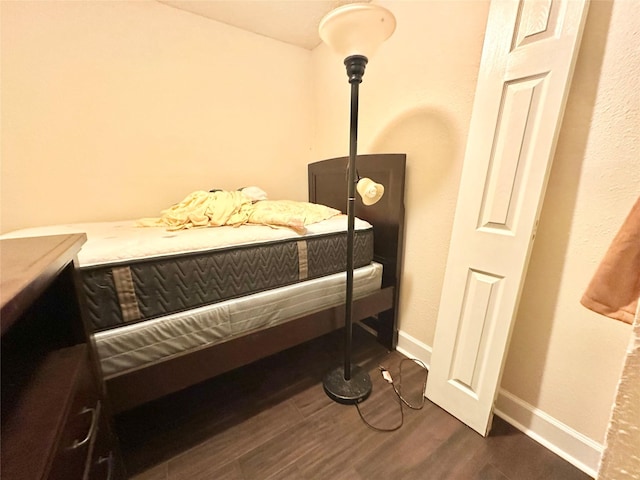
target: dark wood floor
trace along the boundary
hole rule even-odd
[[[324,393],[320,381],[324,372],[341,359],[341,334],[324,337],[121,415],[115,421],[129,475],[136,480],[214,479],[219,480],[325,480],[454,479],[519,480],[537,479],[586,480],[588,476],[498,418],[488,438],[483,438],[435,405],[427,401],[422,411],[404,408],[404,424],[393,433],[381,433],[367,427],[360,418],[355,407],[333,403]],[[401,418],[397,400],[391,388],[381,377],[377,367],[382,364],[398,379],[398,366],[403,357],[397,352],[387,352],[358,328],[354,329],[354,360],[371,372],[374,393],[360,407],[365,418],[374,425],[385,428],[396,426]],[[402,367],[402,394],[410,403],[420,403],[425,371],[413,362],[403,362]]]

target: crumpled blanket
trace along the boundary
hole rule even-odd
[[[299,233],[304,233],[307,225],[313,224],[340,214],[340,211],[324,205],[287,200],[262,200],[254,202],[246,195],[240,191],[228,191],[218,190],[214,192],[196,191],[190,194],[179,203],[161,212],[161,216],[157,218],[143,218],[137,222],[137,226],[148,227],[163,226],[172,231],[198,227],[239,226],[245,224],[266,225],[275,228],[289,228]]]
[[[640,198],[638,198],[602,260],[588,287],[580,301],[584,306],[600,314],[631,324],[633,322],[640,294]]]
[[[161,218],[143,218],[136,223],[140,226],[166,226],[168,230],[177,230],[198,227],[231,225],[238,226],[248,222],[252,200],[240,191],[224,191],[220,190],[215,192],[197,191],[193,192],[180,202],[161,212]]]

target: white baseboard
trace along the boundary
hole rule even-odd
[[[431,347],[425,344],[403,331],[398,331],[398,340],[396,350],[407,357],[417,359],[421,361],[429,368],[430,366],[431,353],[432,351]]]
[[[598,465],[603,449],[603,445],[589,438],[528,403],[505,390],[501,389],[497,398],[495,408],[495,414],[547,448],[592,477],[596,477]]]
[[[495,414],[562,458],[592,477],[596,477],[598,465],[603,448],[601,444],[587,437],[509,392],[501,388],[495,406]],[[432,352],[432,348],[403,331],[399,331],[398,338],[397,350],[407,357],[419,359],[429,367]]]

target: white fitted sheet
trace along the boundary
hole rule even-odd
[[[0,238],[11,238],[78,233],[87,233],[87,240],[78,255],[79,268],[108,264],[116,264],[138,259],[143,259],[194,252],[198,252],[238,245],[275,241],[290,238],[300,238],[347,230],[347,215],[339,215],[329,219],[306,226],[306,233],[302,235],[288,228],[276,228],[260,225],[244,225],[240,227],[225,226],[196,228],[176,231],[169,231],[162,227],[137,227],[135,221],[102,222],[67,224],[29,228],[3,234]],[[371,228],[370,223],[356,218],[355,226],[356,230]]]
[[[243,334],[283,323],[292,319],[343,303],[345,298],[345,273],[343,272],[300,283],[159,318],[117,328],[94,334],[102,369],[106,378],[187,353],[192,350],[212,345]],[[354,299],[374,292],[381,288],[382,266],[375,262],[367,266],[354,270]]]

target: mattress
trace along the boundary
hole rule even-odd
[[[342,304],[345,298],[345,273],[339,273],[247,296],[234,300],[229,300],[160,318],[136,323],[96,333],[95,339],[103,373],[107,379],[140,368],[169,359],[177,355],[184,355],[194,350],[210,346],[247,333],[271,327],[304,315]],[[380,289],[382,276],[382,265],[374,262],[354,271],[354,298],[360,298]]]
[[[89,320],[95,331],[166,316],[208,305],[333,274],[344,270],[346,251],[346,216],[341,215],[309,226],[304,236],[286,228],[277,229],[260,225],[190,229],[170,232],[160,227],[138,228],[133,221],[62,225],[21,230],[4,237],[47,235],[85,231],[88,239],[78,257],[83,286],[87,299]],[[356,219],[354,262],[356,268],[370,264],[373,258],[373,228],[366,222]]]

